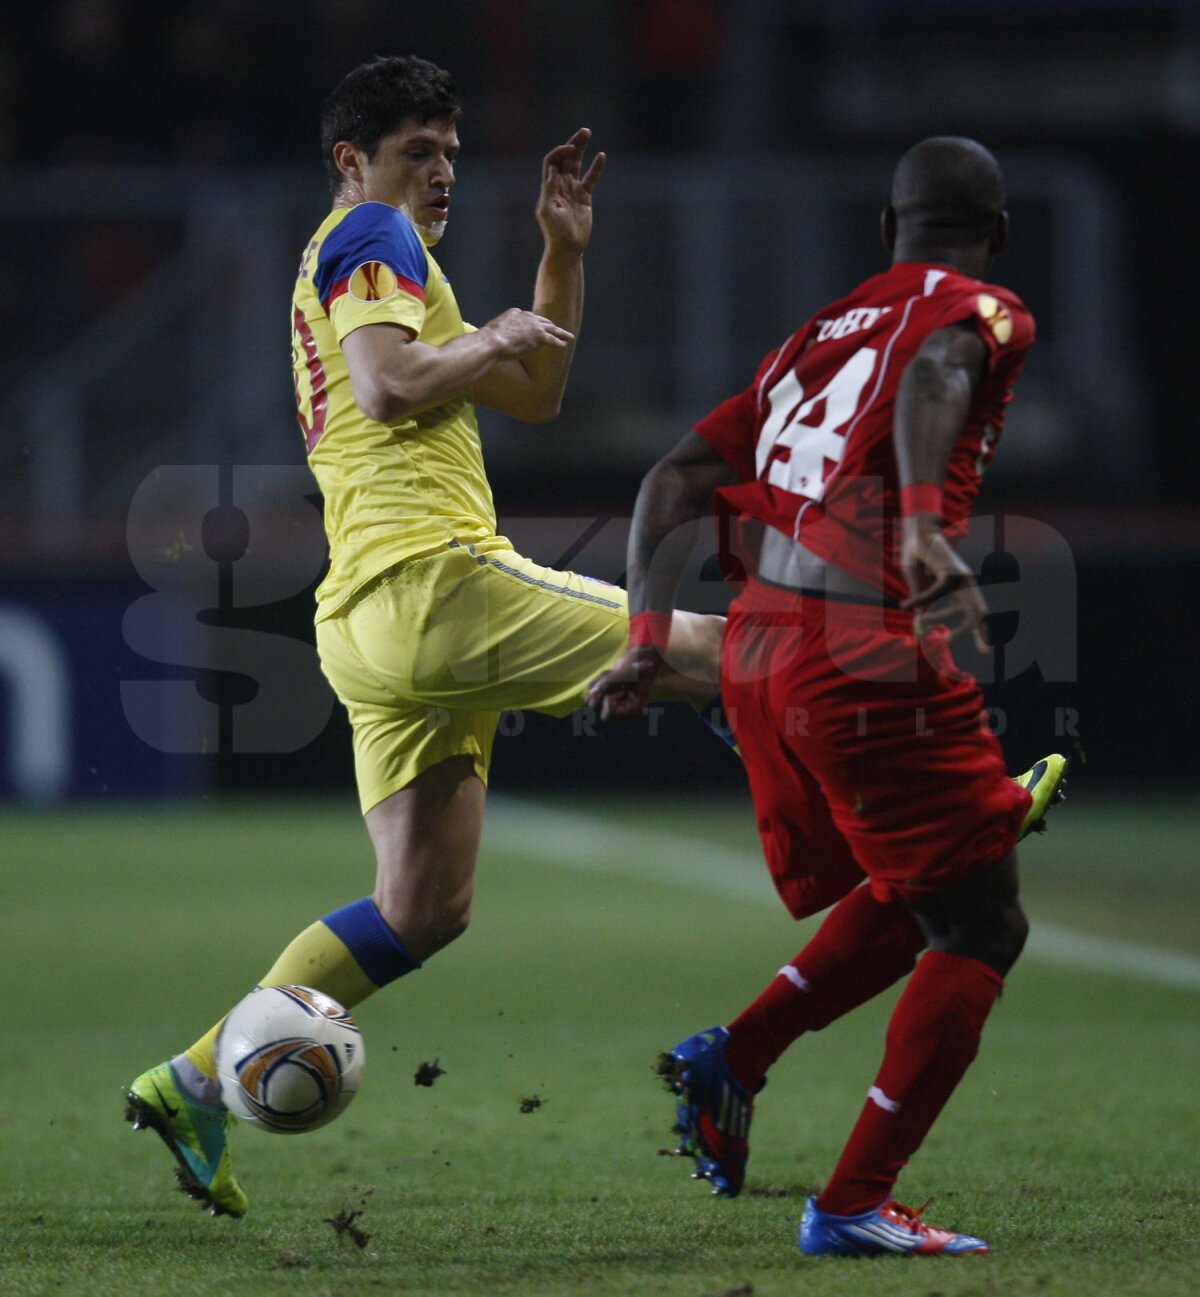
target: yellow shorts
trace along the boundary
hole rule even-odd
[[[451,541],[444,551],[404,562],[371,582],[333,615],[317,623],[317,646],[323,670],[347,711],[352,725],[358,789],[363,813],[435,764],[455,755],[472,755],[479,778],[486,780],[499,713],[507,709],[529,709],[562,716],[583,705],[585,686],[623,650],[629,629],[625,591],[587,577],[544,567],[514,553],[507,542],[498,538],[471,546]]]

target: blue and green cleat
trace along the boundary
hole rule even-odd
[[[692,1178],[709,1181],[716,1196],[735,1197],[742,1189],[749,1152],[748,1133],[753,1112],[753,1099],[731,1074],[723,1053],[730,1032],[720,1025],[692,1036],[659,1056],[654,1070],[676,1097],[676,1123],[673,1131],[681,1137],[673,1155],[692,1157],[696,1165]]]
[[[1018,843],[1032,833],[1040,833],[1046,830],[1046,816],[1050,808],[1065,800],[1066,777],[1070,760],[1060,754],[1051,754],[1037,762],[1028,770],[1012,781],[1030,793],[1032,802],[1023,822],[1017,839]]]
[[[924,1208],[914,1210],[892,1199],[871,1211],[852,1216],[837,1216],[822,1211],[817,1207],[815,1197],[809,1197],[798,1235],[799,1250],[807,1256],[833,1256],[857,1258],[882,1255],[924,1255],[957,1256],[988,1254],[991,1248],[984,1240],[970,1235],[955,1233],[926,1224],[921,1218]]]
[[[125,1117],[137,1130],[151,1128],[160,1136],[178,1162],[176,1176],[180,1190],[206,1205],[212,1215],[244,1216],[248,1205],[246,1196],[232,1174],[226,1134],[235,1119],[227,1110],[202,1104],[189,1097],[179,1084],[171,1063],[165,1062],[140,1075],[131,1085],[126,1096]]]

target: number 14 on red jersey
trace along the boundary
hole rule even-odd
[[[876,368],[877,349],[863,347],[854,353],[821,390],[807,397],[794,368],[789,368],[768,393],[769,413],[762,426],[756,447],[756,468],[758,478],[797,495],[820,500],[828,479],[842,460],[850,434],[862,412],[862,394]]]

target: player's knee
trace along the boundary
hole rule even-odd
[[[1016,962],[1023,950],[1029,931],[1029,922],[1022,907],[1015,902],[998,913],[972,933],[968,943],[976,950],[965,950],[1005,975]]]
[[[441,949],[455,941],[466,932],[470,921],[470,908],[466,905],[456,907],[448,907],[439,912],[435,924],[431,927],[428,936],[437,943],[436,949]]]
[[[1000,904],[990,905],[975,903],[967,907],[939,904],[931,910],[914,909],[914,913],[929,948],[978,960],[1005,975],[1020,956],[1028,935],[1029,925],[1023,909],[1015,898]]]
[[[462,936],[470,924],[470,898],[391,898],[384,897],[375,899],[383,919],[397,935],[409,953],[416,959],[423,961]]]
[[[1014,964],[1024,949],[1029,933],[1029,920],[1020,904],[1015,903],[1006,909],[999,924],[1000,934],[1000,942],[1008,968]]]

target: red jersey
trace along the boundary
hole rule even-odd
[[[742,482],[718,493],[741,517],[765,522],[802,543],[811,552],[880,589],[887,598],[904,599],[909,593],[897,563],[895,525],[899,512],[899,487],[892,433],[895,401],[902,373],[930,332],[959,322],[974,325],[988,348],[987,370],[974,389],[969,412],[952,452],[944,484],[943,522],[948,535],[962,534],[986,466],[994,454],[1013,386],[1034,337],[1034,319],[1015,294],[939,265],[902,262],[860,284],[851,294],[823,309],[761,363],[753,384],[709,413],[695,428],[735,469]]]

